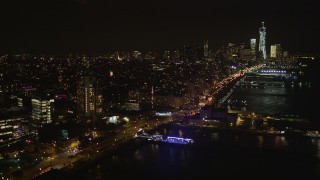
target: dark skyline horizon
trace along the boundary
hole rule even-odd
[[[204,40],[209,40],[209,48],[214,51],[228,43],[244,43],[249,44],[251,38],[259,39],[258,30],[263,20],[267,29],[266,44],[269,53],[271,44],[281,44],[282,48],[292,53],[300,52],[318,54],[320,50],[320,35],[316,32],[320,31],[320,23],[316,17],[320,17],[320,13],[317,9],[317,1],[309,0],[298,2],[293,2],[286,0],[280,2],[273,0],[262,2],[256,2],[252,0],[247,0],[239,2],[235,1],[211,2],[207,0],[200,0],[172,1],[166,0],[149,2],[145,0],[139,0],[132,2],[127,2],[123,0],[112,2],[100,0],[49,0],[45,2],[38,0],[23,1],[15,0],[4,0],[0,5],[3,9],[0,13],[0,20],[3,25],[0,31],[0,53],[97,53],[132,50],[151,51],[160,51],[176,49],[188,44],[195,47],[202,45]]]

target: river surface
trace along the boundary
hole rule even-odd
[[[243,88],[239,87],[235,89],[229,99],[235,101],[235,100],[247,102],[247,110],[256,112],[262,114],[271,115],[284,114],[282,115],[289,114],[298,115],[302,117],[307,118],[311,121],[316,121],[316,113],[314,112],[315,100],[315,94],[312,87],[305,86],[301,87],[267,87],[263,89],[257,88]]]

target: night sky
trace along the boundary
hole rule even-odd
[[[215,50],[228,42],[241,43],[249,43],[250,38],[258,38],[258,30],[263,20],[267,28],[267,52],[271,44],[278,43],[282,45],[283,49],[292,52],[320,53],[320,12],[317,0],[271,0],[267,1],[257,0],[221,0],[221,2],[213,0],[118,0],[113,2],[108,0],[0,0],[0,53],[98,53],[127,50],[153,50],[157,51],[170,50],[188,44],[198,47],[205,39],[209,40],[209,48]]]

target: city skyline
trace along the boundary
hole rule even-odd
[[[209,0],[137,0],[133,1],[81,0],[0,0],[0,128],[0,179],[167,179],[227,179],[234,175],[240,178],[294,178],[302,176],[306,179],[320,179],[320,127],[319,114],[315,105],[319,93],[318,78],[320,74],[320,34],[320,21],[315,17],[320,17],[316,0],[294,1],[284,0],[280,1],[230,0],[217,1]]]
[[[37,0],[27,1],[12,0],[1,2],[2,11],[0,20],[4,25],[0,32],[0,53],[98,53],[128,50],[164,51],[181,47],[187,44],[202,46],[205,40],[209,40],[209,48],[215,50],[228,42],[239,43],[249,43],[251,38],[259,39],[258,29],[263,21],[268,28],[266,43],[267,51],[271,44],[281,44],[283,48],[291,52],[318,53],[320,48],[317,43],[320,37],[316,32],[319,30],[320,24],[315,17],[319,17],[319,13],[316,9],[316,2],[311,0],[300,2],[283,1],[279,2],[273,0],[265,2],[245,1],[237,2],[227,1],[214,3],[205,0],[197,1],[160,1],[150,2],[143,0],[132,2],[119,1],[113,2],[105,2],[101,0],[87,0],[49,1],[45,3]]]

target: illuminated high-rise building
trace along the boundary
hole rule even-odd
[[[101,115],[102,111],[102,105],[103,101],[102,96],[101,89],[99,86],[99,82],[95,76],[85,76],[80,82],[77,91],[77,108],[79,117],[87,124],[90,124],[95,125],[97,118]]]
[[[275,45],[271,45],[270,50],[270,58],[276,58],[276,46]]]
[[[250,42],[250,47],[253,55],[254,53],[255,55],[256,47],[256,39],[251,39]]]
[[[207,58],[208,58],[209,53],[208,40],[205,40],[204,45],[204,57]]]
[[[262,27],[259,28],[259,52],[261,52],[264,60],[265,58],[266,60],[266,27],[264,26],[264,22],[262,22]]]
[[[270,57],[273,58],[281,58],[282,56],[282,52],[280,44],[273,44],[272,46],[271,44],[270,51]]]
[[[52,117],[54,109],[54,99],[47,96],[36,96],[38,97],[33,97],[31,100],[32,110],[32,114],[33,124],[37,127],[42,127],[42,125],[52,123]]]

